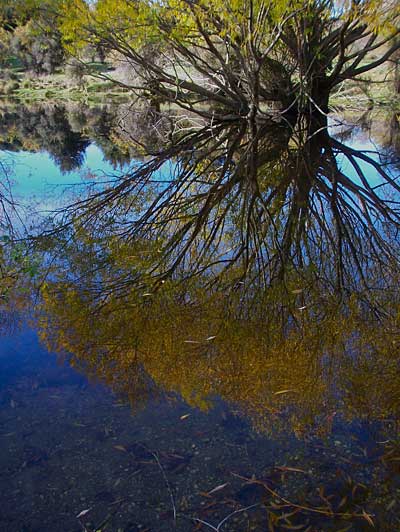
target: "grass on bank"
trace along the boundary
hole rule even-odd
[[[89,102],[98,102],[111,101],[116,103],[130,101],[130,91],[119,86],[111,81],[101,80],[95,73],[109,72],[112,77],[113,66],[109,64],[97,62],[89,63],[86,68],[94,74],[85,74],[79,79],[72,79],[66,69],[60,69],[55,74],[38,76],[24,70],[18,59],[10,57],[6,66],[0,74],[0,98],[15,98],[31,102],[47,100],[67,100]],[[373,71],[373,78],[366,78],[361,81],[348,81],[339,86],[335,92],[331,94],[330,103],[331,107],[338,109],[361,109],[365,110],[381,106],[387,106],[395,110],[400,109],[400,94],[396,95],[393,89],[392,73],[389,66],[384,64]]]
[[[44,75],[38,76],[26,71],[22,70],[18,62],[12,62],[13,67],[9,62],[9,68],[3,69],[0,81],[0,98],[15,98],[27,101],[40,101],[46,99],[100,102],[110,100],[114,102],[123,102],[129,99],[127,90],[119,87],[111,81],[104,81],[93,75],[84,75],[81,80],[72,80],[63,70],[50,75]],[[110,68],[102,63],[92,63],[88,66],[95,72],[104,72]]]

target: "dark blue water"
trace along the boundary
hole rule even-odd
[[[297,438],[291,430],[266,436],[256,431],[238,405],[229,405],[216,399],[212,408],[206,412],[191,408],[175,394],[165,393],[147,401],[136,411],[104,387],[75,372],[64,362],[41,347],[33,331],[24,330],[1,338],[0,357],[0,394],[1,496],[0,531],[78,531],[84,526],[89,530],[175,530],[193,530],[197,518],[216,524],[232,512],[251,506],[247,511],[233,515],[225,530],[264,530],[267,513],[262,504],[266,501],[272,503],[277,515],[287,513],[289,507],[259,484],[249,483],[245,480],[258,479],[293,503],[318,508],[322,505],[321,494],[340,512],[340,502],[345,511],[358,511],[365,506],[379,516],[381,502],[377,504],[377,492],[386,505],[397,504],[396,490],[400,489],[399,476],[380,461],[385,447],[377,442],[383,437],[379,428],[369,423],[334,421],[332,433],[321,437]],[[306,510],[293,515],[288,526],[310,525],[312,530],[341,530],[348,521],[344,519],[327,519]],[[368,530],[368,524],[365,519],[352,519],[351,530]],[[174,518],[174,507],[177,513],[177,523]]]

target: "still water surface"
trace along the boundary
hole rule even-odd
[[[96,373],[88,362],[70,367],[71,358],[48,352],[40,340],[30,317],[5,309],[1,316],[0,361],[0,530],[6,532],[48,532],[109,531],[138,532],[214,530],[240,532],[249,530],[372,531],[370,514],[379,531],[399,530],[400,456],[397,437],[400,390],[396,346],[390,363],[372,363],[355,353],[340,355],[328,369],[322,357],[310,359],[304,354],[304,366],[295,367],[284,353],[264,371],[256,369],[266,366],[257,353],[232,356],[230,361],[204,362],[194,349],[178,356],[184,344],[177,342],[170,347],[175,356],[168,361],[163,354],[143,364],[144,375],[136,382],[138,367],[127,364],[120,352]],[[114,126],[107,110],[67,110],[33,109],[26,122],[43,125],[41,135],[37,126],[25,131],[14,112],[7,112],[8,119],[14,126],[12,140],[4,121],[2,158],[13,171],[14,194],[21,200],[54,204],[63,184],[80,184],[89,175],[121,171],[133,156],[123,147],[110,155],[109,135]],[[357,129],[348,142],[359,150],[372,147],[368,134]],[[277,375],[285,375],[288,388],[278,386]],[[275,399],[274,408],[266,408],[269,395]]]

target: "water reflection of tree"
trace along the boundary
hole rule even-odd
[[[24,278],[26,273],[33,272],[33,266],[34,260],[30,261],[30,251],[29,246],[21,242],[21,233],[24,228],[24,223],[21,218],[21,208],[18,203],[14,198],[12,190],[13,180],[13,168],[12,161],[4,155],[0,160],[0,332],[8,326],[7,324],[9,319],[11,325],[13,310],[2,312],[5,308],[9,307],[10,301],[18,301],[20,297],[19,291],[24,284]]]
[[[47,151],[63,172],[70,171],[81,166],[84,160],[85,151],[90,142],[88,138],[83,136],[79,133],[72,131],[65,110],[62,106],[52,105],[48,106],[39,106],[32,108],[22,107],[3,111],[0,132],[2,139],[1,147],[8,150],[17,151],[24,149],[35,151],[40,150]]]
[[[0,127],[0,148],[12,151],[26,150],[31,151],[44,151],[48,152],[62,172],[68,172],[79,168],[85,163],[85,153],[88,146],[93,141],[99,146],[103,153],[105,160],[109,162],[116,168],[131,161],[133,154],[122,137],[118,136],[117,123],[117,117],[107,106],[90,108],[86,106],[53,104],[42,105],[34,105],[19,105],[18,107],[6,106],[1,110],[2,117]]]
[[[243,124],[233,124],[210,137],[206,129],[186,134],[161,157],[153,158],[109,188],[73,207],[74,227],[59,235],[63,269],[55,269],[44,291],[43,337],[53,349],[71,353],[71,362],[134,399],[145,396],[145,383],[179,393],[191,404],[206,408],[213,394],[240,405],[262,430],[289,418],[297,432],[329,426],[330,414],[337,409],[338,397],[343,397],[342,414],[346,417],[382,419],[399,413],[399,383],[397,373],[398,312],[397,203],[385,202],[385,188],[397,194],[397,183],[371,153],[358,151],[327,134],[326,129],[304,122],[295,130],[271,123],[253,140]],[[386,184],[375,189],[367,169]],[[161,171],[170,160],[169,175]],[[382,394],[383,382],[390,393]]]
[[[386,130],[386,135],[383,141],[383,146],[385,150],[384,154],[389,161],[394,161],[395,165],[400,169],[400,113],[393,113],[391,117],[390,116],[387,122],[389,126]]]
[[[326,283],[330,290],[344,291],[367,288],[379,277],[382,283],[387,275],[398,263],[396,247],[390,239],[393,231],[399,228],[398,192],[399,186],[391,173],[375,154],[356,150],[328,134],[324,123],[304,119],[291,128],[281,124],[265,124],[256,131],[249,131],[246,122],[234,122],[228,128],[225,123],[219,128],[182,131],[179,139],[150,159],[106,188],[73,206],[70,212],[75,223],[98,235],[112,234],[113,240],[123,246],[128,243],[146,258],[139,269],[121,272],[120,287],[152,281],[159,283],[176,276],[185,277],[207,273],[209,282],[245,283],[266,286],[287,279],[294,271]],[[377,278],[370,278],[373,269]]]
[[[171,143],[105,189],[99,189],[67,210],[64,231],[52,232],[47,243],[58,258],[42,291],[43,301],[39,313],[40,336],[50,349],[65,355],[73,366],[109,386],[137,408],[162,391],[182,397],[190,405],[207,411],[219,397],[250,419],[256,430],[266,433],[293,430],[299,437],[329,434],[335,422],[361,420],[383,428],[388,420],[397,421],[400,413],[399,350],[398,240],[397,183],[374,154],[358,151],[327,134],[326,123],[311,123],[305,119],[294,125],[269,124],[249,132],[246,121],[211,128],[184,128],[170,137]],[[370,173],[386,184],[376,189]],[[385,189],[390,189],[392,196],[388,202]]]
[[[48,284],[44,292],[44,313],[41,319],[41,336],[50,348],[59,352],[67,352],[73,365],[87,374],[106,383],[129,399],[135,409],[158,389],[176,393],[192,406],[208,410],[216,396],[240,408],[261,432],[292,428],[297,434],[322,433],[330,430],[334,413],[347,420],[362,419],[373,421],[398,418],[400,411],[399,353],[397,347],[400,340],[398,317],[376,322],[361,304],[351,301],[346,305],[340,305],[335,298],[312,290],[300,291],[294,281],[289,292],[283,286],[246,296],[240,291],[229,294],[206,294],[196,286],[173,287],[170,283],[155,295],[133,291],[122,299],[117,295],[110,296],[100,309],[81,283],[69,284],[61,282]],[[398,303],[386,304],[386,312],[394,315],[398,310]]]

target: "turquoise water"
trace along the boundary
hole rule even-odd
[[[47,152],[29,152],[25,151],[15,152],[1,152],[0,161],[7,165],[12,176],[12,191],[15,201],[22,205],[28,206],[36,202],[40,211],[50,210],[63,203],[66,199],[83,191],[86,184],[114,178],[124,170],[116,170],[112,164],[105,160],[101,149],[93,143],[89,145],[85,151],[83,161],[80,168],[67,172],[62,172],[57,164]]]

